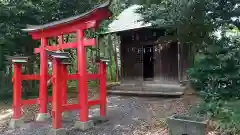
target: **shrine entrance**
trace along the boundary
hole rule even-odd
[[[153,80],[154,76],[154,49],[153,45],[149,45],[147,46],[143,46],[143,53],[142,51],[143,55],[142,53],[143,57],[143,77],[145,81]]]

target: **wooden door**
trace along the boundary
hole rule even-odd
[[[156,79],[163,83],[174,83],[178,81],[178,48],[177,44],[174,44],[172,43],[167,45],[161,46],[162,45],[155,46],[155,67],[155,73]]]

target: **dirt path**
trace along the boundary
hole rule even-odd
[[[197,98],[192,96],[188,96],[183,98],[173,98],[175,99],[167,98],[157,98],[135,97],[110,96],[108,98],[108,115],[107,117],[108,121],[103,123],[96,123],[96,127],[86,132],[82,132],[72,129],[74,121],[65,121],[63,125],[65,129],[66,128],[69,135],[86,135],[84,134],[91,135],[163,135],[167,134],[167,130],[164,126],[164,119],[169,116],[175,113],[182,114],[188,113],[188,110],[190,106],[196,103]],[[2,135],[45,135],[51,127],[51,121],[44,123],[38,123],[30,121],[25,124],[25,127],[21,129],[3,131]],[[98,116],[99,112],[99,108],[94,108],[96,109],[91,109],[90,116]],[[77,118],[78,114],[78,111],[74,111],[73,113]]]

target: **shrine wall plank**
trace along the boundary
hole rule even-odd
[[[179,75],[181,79],[186,75],[186,71],[188,67],[188,51],[189,51],[187,47],[181,47],[179,53],[177,42],[173,42],[173,40],[168,40],[169,37],[165,36],[164,35],[162,30],[157,30],[155,34],[152,29],[148,30],[144,29],[139,29],[141,30],[136,30],[120,33],[121,39],[120,51],[121,61],[121,81],[124,83],[129,83],[140,84],[144,81],[143,72],[143,53],[144,53],[143,49],[148,46],[153,46],[154,56],[154,75],[153,80],[159,80],[159,82],[166,83],[179,82]],[[180,61],[178,61],[178,54],[180,57]],[[179,65],[177,65],[180,64],[180,68]],[[180,70],[180,75],[179,73]]]

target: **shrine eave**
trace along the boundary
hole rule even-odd
[[[87,17],[92,14],[92,13],[97,11],[101,9],[108,8],[110,5],[112,0],[108,0],[103,3],[94,7],[94,8],[89,11],[86,12],[79,15],[74,16],[67,18],[57,21],[56,21],[49,23],[41,25],[27,25],[27,28],[23,29],[22,30],[22,31],[29,32],[34,32],[41,31],[47,29],[56,27],[60,25],[72,23],[83,19],[86,17]]]

